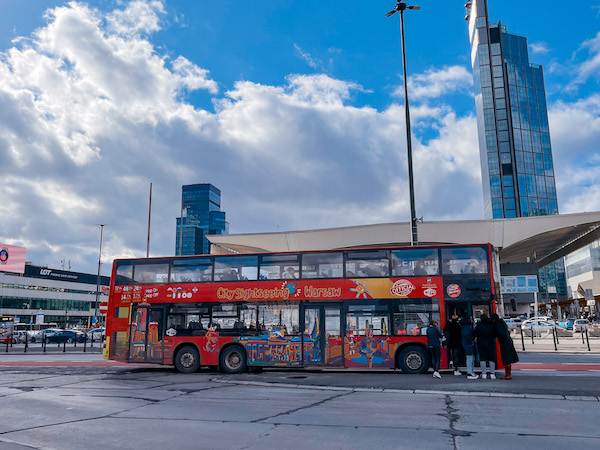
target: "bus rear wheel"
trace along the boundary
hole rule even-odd
[[[426,373],[430,366],[430,355],[424,348],[416,346],[410,346],[403,349],[399,354],[397,364],[404,374],[417,374]]]
[[[247,366],[247,359],[245,351],[241,347],[236,345],[233,345],[223,350],[220,356],[220,366],[224,373],[233,374],[241,373],[245,371]]]
[[[180,373],[192,373],[197,372],[200,366],[200,358],[197,349],[191,346],[183,346],[177,353],[175,359],[175,366]]]

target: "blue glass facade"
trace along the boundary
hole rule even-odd
[[[185,185],[182,189],[182,201],[184,216],[176,219],[176,249],[175,254],[191,255],[206,254],[210,253],[210,243],[205,236],[211,234],[228,234],[228,224],[226,220],[226,213],[220,210],[221,193],[219,189],[208,183],[203,184]],[[180,235],[181,237],[181,253],[180,250]],[[180,228],[183,221],[183,229]]]
[[[489,23],[486,0],[474,0],[468,8],[470,16],[469,27],[479,139],[480,156],[482,168],[485,211],[488,218],[509,218],[558,214],[558,208],[542,67],[529,62],[527,39],[507,32],[501,24]]]
[[[558,206],[542,66],[530,64],[526,37],[508,33],[501,23],[495,24],[489,22],[487,0],[468,0],[466,7],[469,31],[479,143],[485,213],[487,218],[496,219],[558,214]],[[565,269],[563,259],[539,269],[540,291],[550,294],[566,295]]]

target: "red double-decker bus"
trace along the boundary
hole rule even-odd
[[[446,318],[454,314],[467,314],[473,317],[494,312],[497,284],[494,279],[495,249],[489,244],[357,249],[334,251],[129,259],[115,260],[112,273],[107,319],[105,358],[136,363],[173,364],[180,372],[191,373],[203,366],[217,367],[227,373],[239,373],[250,367],[294,367],[321,366],[376,369],[400,369],[406,373],[423,373],[429,369],[430,356],[427,350],[425,329],[435,319],[443,328]],[[447,367],[447,360],[442,356],[442,368]]]

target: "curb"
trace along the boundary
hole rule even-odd
[[[600,401],[600,397],[592,396],[584,396],[541,394],[527,394],[469,391],[445,391],[441,390],[405,389],[365,388],[356,388],[337,386],[311,385],[303,385],[284,383],[277,383],[246,381],[227,380],[219,378],[212,378],[210,381],[217,383],[238,385],[268,387],[277,388],[284,388],[307,389],[325,391],[364,392],[375,393],[411,394],[416,395],[444,395],[472,397],[481,397],[535,399],[577,401]]]

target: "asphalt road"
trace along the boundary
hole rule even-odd
[[[552,369],[514,371],[514,380],[468,380],[448,374],[438,381],[429,375],[412,376],[389,372],[279,371],[275,370],[231,376],[208,371],[182,376],[169,367],[118,365],[99,361],[99,355],[71,355],[59,368],[56,355],[16,356],[0,356],[0,449],[18,450],[31,449],[185,449],[401,449],[405,448],[460,449],[532,448],[600,447],[600,428],[596,422],[600,411],[600,388],[594,386],[600,381],[600,357],[593,355],[521,355],[522,362]],[[1,364],[31,360],[37,359],[38,366]],[[582,370],[561,370],[561,366],[571,368],[580,364]]]

